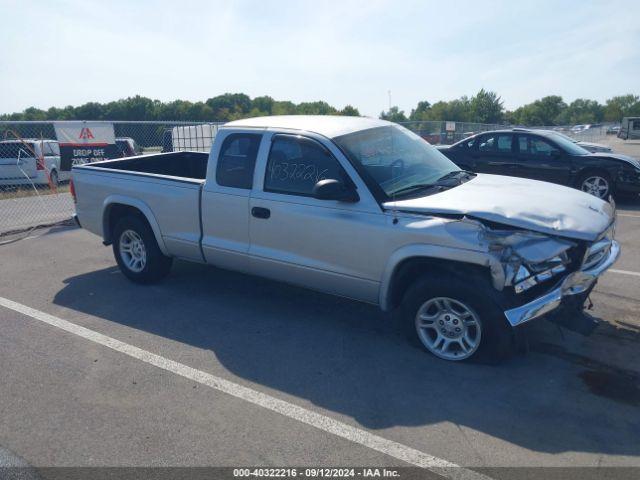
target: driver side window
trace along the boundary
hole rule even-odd
[[[318,181],[326,179],[336,179],[344,182],[348,177],[337,160],[331,154],[328,150],[314,140],[292,135],[276,135],[273,140],[267,163],[266,173],[263,190],[278,193],[306,196],[312,196],[313,188]]]

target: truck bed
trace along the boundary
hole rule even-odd
[[[209,154],[202,152],[181,151],[175,152],[145,155],[120,159],[104,161],[86,165],[82,167],[100,168],[113,169],[113,170],[179,177],[197,180],[204,180],[206,177],[206,173]]]
[[[109,216],[113,205],[133,207],[144,214],[157,236],[160,249],[175,256],[196,261],[203,261],[199,244],[201,232],[200,219],[200,196],[205,181],[209,153],[182,151],[138,156],[81,165],[73,167],[74,187],[80,200],[75,206],[78,219],[84,228],[109,240],[112,226]]]

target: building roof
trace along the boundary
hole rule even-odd
[[[268,128],[279,128],[310,131],[332,138],[357,131],[389,125],[393,124],[387,121],[365,117],[308,115],[283,115],[281,116],[269,116],[249,118],[230,122],[224,125],[224,127],[245,127]]]

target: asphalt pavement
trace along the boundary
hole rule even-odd
[[[600,281],[592,297],[600,326],[591,337],[583,337],[540,321],[531,329],[529,351],[499,366],[445,363],[407,344],[392,315],[382,313],[374,307],[246,275],[177,261],[170,276],[160,285],[142,286],[129,283],[117,269],[110,249],[86,231],[69,227],[52,228],[0,248],[0,299],[6,300],[0,311],[0,452],[34,467],[45,478],[54,474],[43,467],[186,466],[403,466],[420,464],[447,477],[473,478],[478,473],[494,478],[513,478],[518,472],[507,467],[568,467],[561,477],[585,478],[588,472],[575,467],[640,467],[640,204],[626,204],[619,209],[617,237],[624,247],[620,261]],[[629,478],[640,470],[607,470],[609,478]]]

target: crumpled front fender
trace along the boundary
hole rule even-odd
[[[391,310],[393,306],[391,300],[391,290],[393,285],[394,277],[398,270],[399,266],[409,259],[432,258],[430,259],[449,260],[453,262],[466,263],[482,266],[490,269],[494,285],[504,283],[504,269],[498,260],[492,255],[486,252],[424,244],[412,244],[401,247],[390,256],[384,271],[381,283],[379,297],[379,303],[382,310],[387,311]]]

